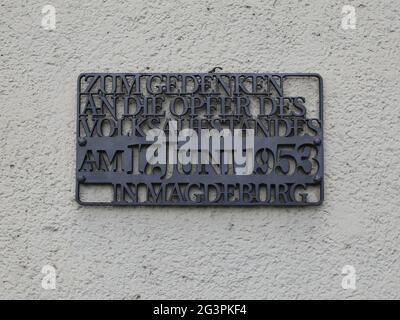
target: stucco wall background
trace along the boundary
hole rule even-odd
[[[0,5],[1,142],[0,225],[0,298],[115,298],[138,299],[161,298],[273,298],[400,298],[399,224],[400,186],[399,39],[399,5],[397,1],[313,1],[309,0],[241,1],[68,1],[2,1]],[[216,66],[222,66],[225,72],[319,72],[324,78],[325,102],[325,202],[321,207],[293,208],[135,208],[81,207],[74,201],[76,78],[80,72],[206,72]],[[56,290],[44,290],[41,285],[43,265],[53,265],[58,273]],[[56,9],[56,29],[49,31],[41,27],[42,7],[51,3]],[[357,275],[356,290],[344,290],[341,285],[343,265],[353,265]],[[342,30],[342,5],[355,6],[357,20],[356,29]]]

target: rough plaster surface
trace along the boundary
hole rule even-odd
[[[124,298],[128,299],[171,298],[307,298],[400,298],[399,226],[400,186],[399,39],[400,26],[398,1],[349,0],[345,1],[278,0],[272,1],[165,1],[2,1],[0,5],[1,142],[0,227],[0,298]],[[205,72],[216,66],[222,66],[226,72],[319,72],[325,79],[325,202],[321,207],[295,208],[131,208],[81,207],[74,201],[76,78],[80,72],[138,72],[142,71],[181,72]],[[56,31],[45,31],[41,25],[41,7],[47,4],[53,4],[57,11]],[[345,3],[356,7],[357,25],[355,30],[341,29],[342,7]],[[47,263],[57,269],[57,290],[43,290],[41,269]],[[341,285],[343,265],[354,265],[357,273],[357,290],[344,290]]]

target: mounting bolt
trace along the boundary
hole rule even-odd
[[[320,182],[321,180],[321,176],[317,175],[314,177],[314,181],[316,182]]]
[[[84,138],[78,138],[78,144],[81,146],[85,146],[87,142],[88,141]]]
[[[319,137],[315,137],[317,138],[314,138],[314,144],[319,145],[321,144],[321,139]]]
[[[86,178],[85,176],[79,176],[78,179],[78,181],[82,183],[85,182]]]

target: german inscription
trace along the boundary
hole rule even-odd
[[[323,88],[321,76],[314,74],[223,73],[88,73],[79,75],[77,98],[77,149],[76,172],[76,199],[80,204],[99,205],[224,205],[230,206],[267,205],[319,205],[323,199]],[[100,199],[85,199],[84,191],[106,186],[111,193],[111,198],[107,201]],[[315,82],[315,93],[301,92],[302,82]],[[294,79],[299,89],[295,90],[289,85]],[[310,109],[314,98],[315,110]]]

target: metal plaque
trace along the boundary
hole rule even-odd
[[[76,200],[82,205],[176,205],[199,206],[212,205],[239,206],[268,205],[289,206],[320,205],[323,200],[323,80],[318,74],[228,73],[214,71],[207,73],[87,73],[79,75],[77,93]]]

